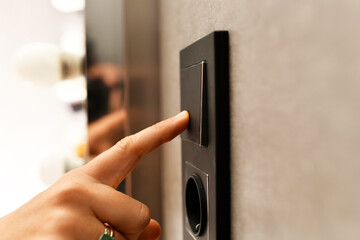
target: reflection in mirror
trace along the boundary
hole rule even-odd
[[[133,0],[129,1],[119,0],[87,0],[85,11],[86,20],[87,58],[88,107],[89,111],[89,144],[91,156],[95,156],[100,152],[108,148],[118,140],[129,134],[133,134],[159,121],[160,111],[159,107],[160,97],[159,91],[158,58],[158,9],[156,0]],[[151,209],[152,217],[161,223],[161,157],[160,150],[156,150],[142,159],[131,173],[121,185],[119,190],[144,203]]]
[[[88,125],[89,147],[89,160],[95,157],[102,152],[108,149],[113,145],[127,133],[125,126],[127,116],[125,104],[125,91],[123,59],[123,38],[122,1],[116,0],[106,0],[102,1],[94,0],[86,0],[86,7],[85,23],[86,27],[86,55],[87,69],[86,69],[88,101]],[[119,188],[126,185],[123,183]]]

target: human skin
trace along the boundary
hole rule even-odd
[[[0,240],[16,239],[57,240],[83,240],[99,239],[105,228],[103,223],[108,223],[112,226],[116,240],[154,240],[159,238],[161,230],[159,224],[151,218],[150,211],[148,207],[136,200],[115,190],[118,185],[132,170],[140,159],[164,143],[169,141],[185,130],[188,124],[189,116],[185,110],[176,116],[160,122],[134,135],[125,138],[84,166],[68,172],[49,188],[12,213],[0,219]]]

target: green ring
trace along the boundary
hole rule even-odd
[[[112,235],[106,234],[105,233],[101,235],[99,239],[100,240],[114,240],[114,237],[110,236]]]

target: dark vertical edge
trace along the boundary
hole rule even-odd
[[[217,197],[216,201],[217,229],[217,239],[231,239],[231,207],[230,186],[231,182],[230,175],[230,108],[229,85],[229,35],[227,31],[214,32],[215,56],[215,87],[216,109],[216,135],[217,141],[216,148],[216,180],[217,178],[216,185]]]
[[[208,95],[207,91],[208,87],[207,78],[207,66],[206,62],[204,62],[202,67],[203,67],[202,75],[203,83],[202,81],[203,86],[203,90],[202,101],[203,102],[202,107],[202,116],[203,114],[202,121],[202,137],[201,135],[202,140],[201,145],[207,147],[208,143],[208,118],[203,116],[208,116]]]
[[[182,216],[183,228],[182,226],[184,240],[185,239],[186,233],[186,215],[185,196],[185,190],[184,192],[185,186],[185,167],[184,162],[185,164],[184,157],[184,141],[181,136],[181,141],[180,139],[181,145],[181,170],[180,168],[181,174],[181,199],[182,197],[181,205],[182,211]],[[182,81],[181,83],[182,75],[182,61],[184,53],[184,50],[181,50],[179,56],[179,64],[180,84],[180,111],[182,111],[185,109],[182,109],[183,105],[182,100],[183,102],[182,95]]]

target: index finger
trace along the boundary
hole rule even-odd
[[[140,159],[144,156],[160,146],[160,145],[171,140],[187,128],[189,117],[188,112],[184,111],[173,117],[165,120],[143,130],[133,135],[124,138],[108,150],[104,152],[80,169],[86,173],[101,182],[112,187],[116,188],[135,166]]]

